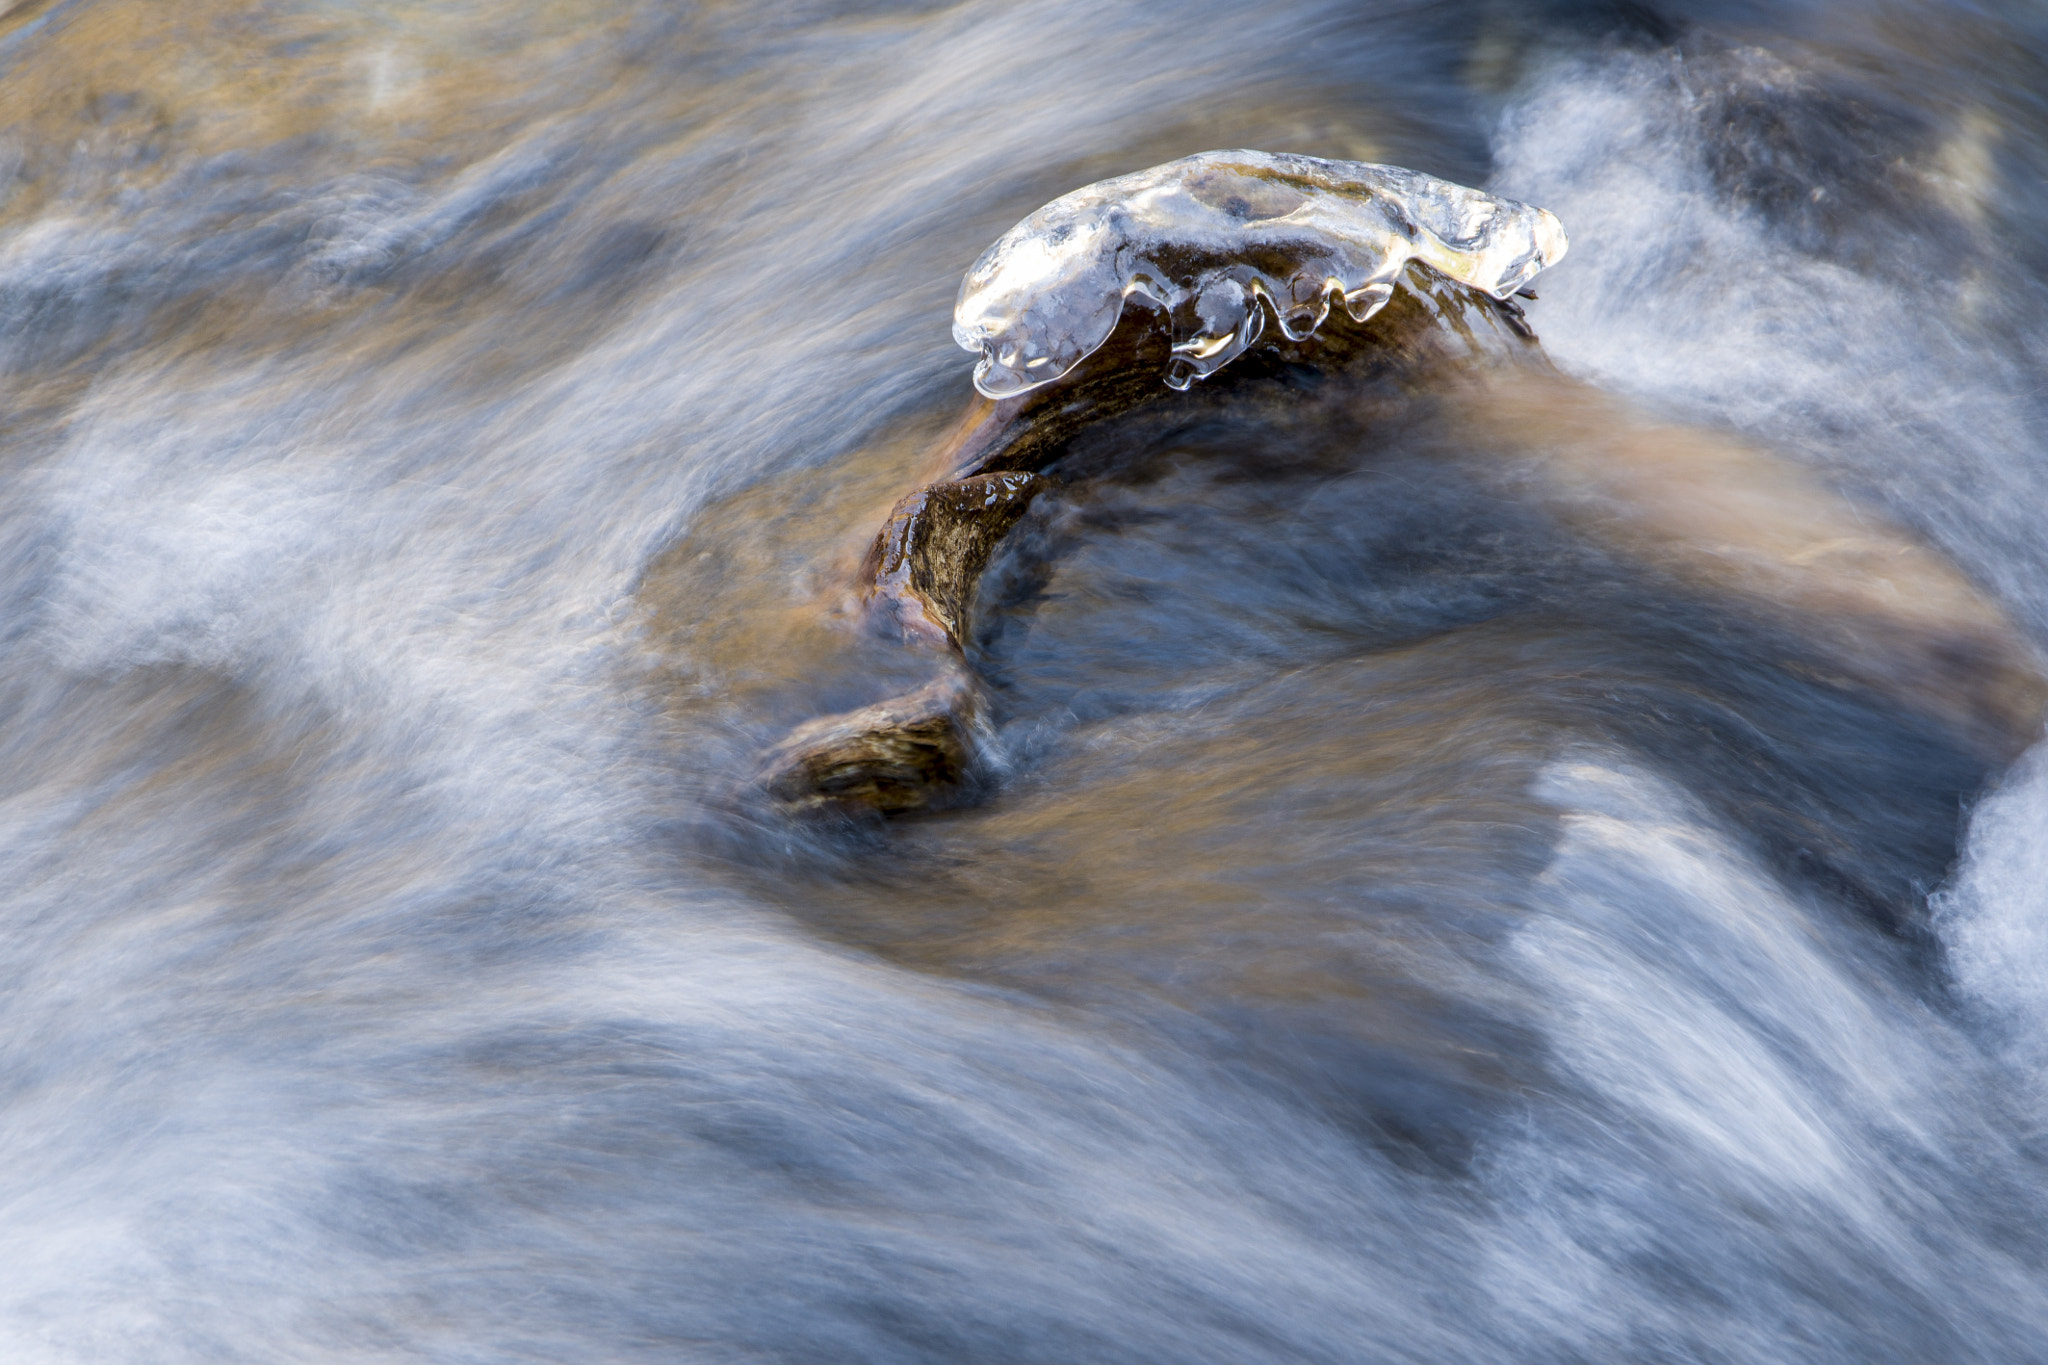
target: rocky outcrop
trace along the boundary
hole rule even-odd
[[[771,796],[792,809],[903,814],[940,808],[973,797],[977,750],[989,704],[974,663],[974,608],[981,577],[1002,540],[1042,492],[1097,473],[1067,458],[1076,435],[1107,419],[1151,409],[1192,418],[1223,403],[1235,408],[1296,405],[1303,384],[1334,377],[1403,389],[1444,383],[1480,368],[1542,360],[1520,306],[1448,280],[1426,268],[1410,267],[1404,286],[1369,322],[1336,321],[1298,342],[1276,335],[1250,360],[1196,390],[1175,389],[1162,382],[1174,359],[1166,320],[1142,300],[1127,308],[1113,336],[1066,376],[1018,397],[996,400],[978,396],[928,459],[935,479],[898,501],[864,559],[857,589],[877,627],[897,632],[907,648],[928,655],[930,681],[886,702],[802,724],[764,758],[761,778]]]

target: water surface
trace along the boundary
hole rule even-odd
[[[2014,1361],[2048,1358],[2048,775],[1993,660],[1948,647],[1971,630],[2046,639],[2047,29],[2025,5],[1071,4],[252,3],[28,0],[0,13],[0,981],[0,1356],[17,1361]],[[947,324],[961,271],[1025,212],[1077,185],[1216,146],[1395,162],[1551,208],[1573,237],[1531,308],[1553,375],[1393,392],[1310,385],[1281,409],[1219,393],[1197,419],[1105,423],[990,568],[976,650],[995,697],[992,775],[979,805],[892,824],[788,822],[750,794],[755,758],[797,721],[889,694],[915,667],[846,612],[846,576],[970,388]]]

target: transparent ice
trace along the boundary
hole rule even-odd
[[[1128,297],[1143,293],[1172,317],[1174,347],[1166,382],[1182,390],[1242,354],[1262,335],[1267,315],[1290,340],[1304,340],[1323,323],[1335,297],[1361,322],[1383,307],[1403,269],[1414,259],[1457,281],[1504,300],[1564,256],[1568,243],[1561,223],[1549,212],[1397,167],[1246,150],[1210,151],[1088,186],[1054,200],[1016,225],[985,252],[962,281],[952,332],[961,347],[982,353],[973,381],[990,398],[1014,397],[1060,378],[1109,339]]]

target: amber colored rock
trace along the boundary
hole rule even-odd
[[[889,701],[801,725],[763,759],[762,783],[775,800],[795,810],[906,814],[958,803],[972,784],[976,730],[987,703],[972,663],[972,610],[982,574],[1004,537],[1039,494],[1061,480],[1044,472],[1065,454],[1072,439],[1094,423],[1150,406],[1193,412],[1222,401],[1238,406],[1299,401],[1293,391],[1266,381],[1249,363],[1188,393],[1162,383],[1173,358],[1169,333],[1139,300],[1109,340],[1070,375],[1014,399],[976,398],[930,458],[936,481],[900,499],[879,532],[861,568],[861,592],[871,609],[900,632],[907,648],[929,652],[934,681]],[[1389,304],[1366,323],[1338,322],[1299,342],[1278,335],[1259,351],[1273,365],[1355,378],[1388,377],[1403,385],[1443,379],[1483,362],[1541,357],[1519,307],[1414,267]]]
[[[875,597],[892,603],[905,633],[934,629],[957,651],[963,649],[969,632],[968,618],[980,576],[999,542],[1048,482],[1034,473],[998,470],[931,485],[900,500],[870,552],[862,573]]]
[[[970,734],[978,712],[977,688],[963,667],[918,690],[857,711],[820,718],[797,728],[763,762],[766,789],[774,799],[796,810],[901,814],[950,805],[970,772],[974,751]]]

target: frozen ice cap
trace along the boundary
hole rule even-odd
[[[1165,382],[1183,389],[1240,355],[1262,335],[1267,313],[1290,340],[1303,340],[1325,321],[1333,295],[1361,322],[1384,305],[1407,262],[1417,259],[1451,279],[1504,299],[1562,258],[1569,244],[1562,224],[1549,212],[1397,167],[1246,150],[1210,151],[1078,189],[1038,209],[987,249],[962,281],[952,333],[962,348],[981,351],[974,385],[991,399],[1016,396],[1061,377],[1108,339],[1130,294],[1144,293],[1173,319],[1174,357]]]

